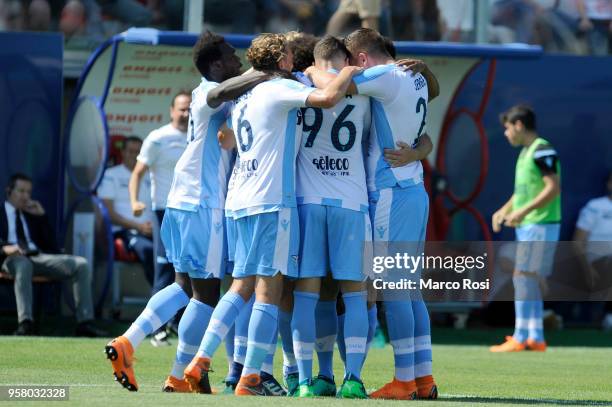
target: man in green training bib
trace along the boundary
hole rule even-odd
[[[490,347],[491,352],[513,352],[526,350],[546,351],[543,329],[543,303],[541,286],[547,276],[552,272],[555,243],[559,238],[561,215],[560,192],[560,163],[556,152],[551,144],[536,133],[536,116],[528,106],[517,105],[500,115],[501,124],[506,128],[504,134],[512,146],[522,148],[516,164],[514,193],[510,198],[492,217],[492,227],[494,232],[499,232],[503,226],[516,228],[516,238],[518,242],[516,256],[513,280],[515,292],[515,330],[513,336],[506,337],[505,343]]]

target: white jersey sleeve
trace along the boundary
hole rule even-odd
[[[388,102],[394,100],[400,90],[396,85],[393,76],[386,74],[393,72],[395,68],[395,65],[381,65],[367,69],[358,75],[354,76],[353,80],[358,90],[359,94],[372,97],[382,102]]]
[[[159,156],[160,151],[161,147],[160,143],[156,142],[156,130],[154,130],[145,138],[141,147],[137,160],[150,167],[154,164]]]
[[[286,109],[301,107],[305,107],[308,96],[316,89],[305,85],[298,81],[286,79],[280,79],[267,82],[270,86],[270,91],[273,92],[270,102],[276,105],[278,105]]]

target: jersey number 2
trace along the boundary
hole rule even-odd
[[[419,130],[417,136],[413,142],[412,148],[413,147],[414,148],[418,145],[419,139],[421,135],[426,124],[427,108],[427,104],[425,99],[421,97],[421,98],[418,99],[416,107],[416,113],[421,113],[421,108],[423,112],[423,115]]]

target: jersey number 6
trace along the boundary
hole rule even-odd
[[[253,134],[250,122],[242,117],[244,117],[245,110],[247,106],[246,105],[241,108],[239,119],[238,117],[238,126],[236,134],[241,151],[245,152],[249,150],[252,144],[253,140]],[[247,135],[245,144],[244,140],[243,135],[243,130]]]

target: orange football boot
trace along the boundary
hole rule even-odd
[[[434,380],[432,375],[421,377],[415,379],[418,390],[417,393],[417,399],[438,399],[438,391],[437,386]]]
[[[526,345],[527,349],[533,351],[542,352],[546,351],[547,347],[547,343],[545,341],[539,342],[532,339],[528,339],[526,343]]]
[[[506,336],[505,339],[507,341],[499,345],[495,345],[490,347],[490,351],[495,353],[508,352],[517,352],[525,350],[525,344],[517,341],[511,336]]]
[[[162,387],[162,391],[165,392],[190,393],[191,392],[190,383],[183,379],[179,379],[173,376],[168,376],[164,383]]]
[[[269,395],[264,386],[262,385],[260,376],[257,374],[252,374],[241,377],[235,389],[235,396],[264,396]]]
[[[407,381],[401,381],[394,378],[392,382],[386,384],[381,388],[375,391],[368,396],[371,398],[397,400],[416,400],[418,390],[415,380]]]
[[[203,357],[195,357],[186,368],[184,372],[184,378],[189,384],[192,392],[207,394],[212,394],[212,390],[209,382],[208,373],[212,371],[210,368],[210,359]]]
[[[138,385],[136,381],[133,366],[134,360],[133,355],[134,351],[132,345],[127,338],[123,336],[119,336],[107,344],[105,348],[105,353],[107,357],[111,362],[115,378],[122,386],[130,391],[138,391]]]

